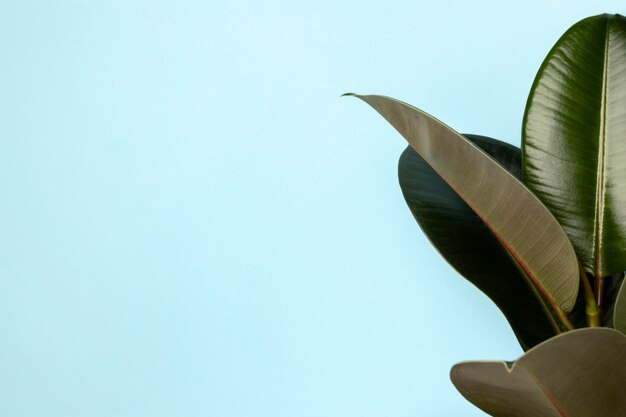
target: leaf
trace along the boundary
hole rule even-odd
[[[524,183],[540,198],[556,217],[570,238],[584,266],[597,277],[623,272],[626,268],[626,18],[619,15],[601,15],[585,19],[572,26],[558,41],[546,57],[536,77],[529,96],[524,117],[522,146]]]
[[[455,365],[451,371],[452,382],[465,398],[484,411],[495,417],[609,417],[626,416],[626,397],[624,393],[626,378],[626,337],[613,329],[603,328],[587,328],[561,334],[533,348],[512,364],[504,362],[468,362]]]
[[[559,330],[543,302],[504,248],[487,226],[438,174],[409,145],[400,157],[398,172],[400,184],[407,204],[424,233],[439,252],[457,271],[487,295],[500,309],[508,320],[524,350],[529,348],[557,334]],[[518,148],[495,139],[474,135],[463,135],[478,146],[517,178],[521,176],[521,153]]]
[[[357,96],[378,111],[412,146],[417,152],[442,177],[485,223],[515,260],[520,267],[546,298],[565,311],[570,311],[574,306],[578,289],[578,266],[574,251],[563,230],[552,215],[525,186],[477,147],[450,128],[420,110],[399,101],[386,97],[372,96]]]
[[[626,279],[622,283],[622,284],[615,303],[613,321],[614,319],[614,328],[625,334],[626,334]]]

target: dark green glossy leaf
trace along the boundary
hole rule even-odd
[[[400,157],[398,172],[400,184],[407,204],[424,233],[439,252],[457,271],[487,295],[500,309],[508,320],[524,350],[528,349],[558,333],[558,328],[543,302],[502,245],[480,218],[426,162],[409,145]],[[474,135],[464,135],[516,177],[520,178],[521,162],[521,153],[518,148],[491,138]]]
[[[482,410],[495,417],[609,417],[626,416],[626,397],[624,393],[626,378],[626,336],[612,329],[604,328],[587,328],[564,333],[538,345],[512,364],[505,362],[468,362],[455,365],[451,371],[451,379],[463,396]]]
[[[484,222],[541,293],[555,305],[566,311],[571,311],[575,303],[578,290],[578,265],[573,248],[563,230],[552,215],[543,205],[523,184],[477,147],[452,129],[425,113],[409,105],[387,97],[371,96],[357,96],[379,112],[410,144]]]
[[[570,238],[585,268],[597,277],[623,272],[626,268],[626,18],[619,15],[601,15],[582,20],[567,31],[548,54],[537,75],[529,96],[524,119],[522,148],[523,154],[523,178],[526,185],[541,199],[557,218]]]

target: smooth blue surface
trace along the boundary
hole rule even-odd
[[[625,12],[622,1],[498,2],[494,1],[368,2],[19,1],[4,4],[0,20],[0,92],[0,417],[172,416],[255,417],[481,416],[453,388],[447,376],[451,364],[466,359],[514,359],[521,351],[503,318],[487,299],[459,277],[440,259],[419,231],[403,201],[396,178],[396,161],[405,143],[378,115],[357,100],[338,96],[347,91],[390,95],[419,106],[460,131],[494,136],[519,145],[522,112],[535,71],[559,35],[578,19],[603,12]]]

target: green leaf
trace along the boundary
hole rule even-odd
[[[451,371],[452,382],[465,398],[487,413],[495,417],[609,417],[626,416],[626,396],[623,391],[626,378],[626,336],[612,329],[604,328],[587,328],[564,333],[549,340],[530,350],[513,364],[505,362],[468,362],[455,365]]]
[[[557,218],[570,238],[583,265],[597,277],[623,272],[626,268],[626,18],[619,15],[601,15],[588,18],[574,25],[562,36],[549,53],[538,72],[528,99],[523,125],[523,181],[538,196]]]
[[[398,172],[400,184],[407,204],[424,233],[439,252],[457,271],[487,295],[499,308],[508,320],[524,350],[528,349],[558,333],[559,329],[543,302],[499,241],[482,220],[409,144],[400,157]],[[464,135],[518,179],[521,171],[521,153],[518,148],[495,139],[474,135]]]
[[[622,284],[615,303],[614,312],[614,327],[622,333],[626,334],[626,279],[622,283]]]
[[[540,292],[555,305],[568,312],[574,307],[578,290],[578,265],[574,251],[563,230],[552,215],[523,184],[472,143],[450,128],[420,110],[399,101],[387,97],[373,96],[357,96],[375,109],[394,127],[485,223]]]

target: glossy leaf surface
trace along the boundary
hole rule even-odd
[[[499,308],[508,320],[524,350],[529,348],[557,334],[558,326],[547,311],[546,307],[505,249],[483,221],[427,163],[409,144],[400,157],[398,170],[399,180],[406,202],[422,230],[439,253],[462,275],[487,295]],[[494,159],[519,180],[521,173],[521,150],[511,145],[491,138],[474,135],[464,135]]]
[[[429,115],[409,105],[387,97],[370,95],[366,96],[357,96],[378,111],[411,145],[417,152],[472,209],[485,223],[540,291],[556,305],[569,312],[575,304],[578,288],[578,266],[574,251],[564,231],[546,208],[523,184],[472,143],[453,130]]]
[[[585,268],[597,277],[623,272],[626,268],[626,18],[618,15],[602,15],[588,18],[576,24],[565,33],[548,54],[536,77],[528,99],[524,120],[522,145],[524,183],[538,196],[557,218],[570,238]]]
[[[615,330],[606,328],[587,328],[564,333],[533,348],[512,364],[504,362],[468,362],[455,365],[451,371],[451,379],[463,396],[479,408],[495,417],[607,417],[626,416],[626,398],[624,394],[626,378],[626,337]]]

